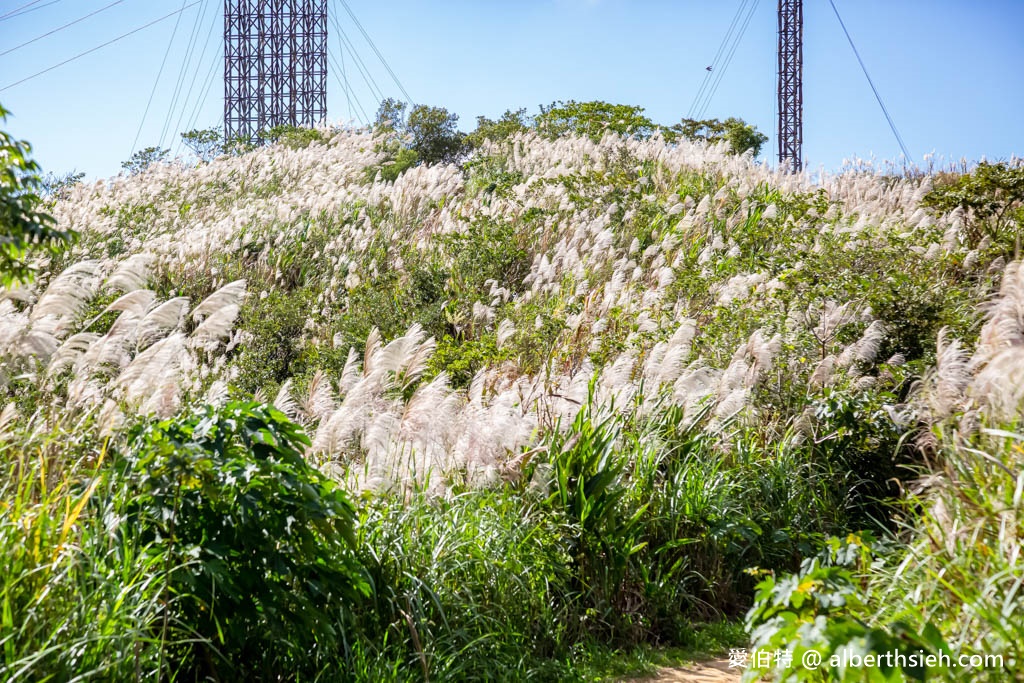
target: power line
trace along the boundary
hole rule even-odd
[[[338,69],[338,63],[330,47],[328,49],[328,55],[332,63],[335,67],[335,76],[345,93],[348,100],[350,111],[353,98],[357,107],[363,117],[360,121],[364,123],[368,122],[368,118],[359,98],[352,90],[351,86],[343,69]],[[337,74],[340,70],[343,78],[339,78]],[[344,55],[344,51],[342,51],[341,55]],[[350,112],[350,119],[352,117]]]
[[[25,9],[42,1],[40,0],[32,0],[32,1],[13,10],[3,15],[0,15],[0,20],[6,19],[16,15],[23,10],[30,11]]]
[[[169,133],[176,109],[177,110],[179,98],[187,76],[188,68],[191,62],[195,46],[199,33],[199,25],[207,7],[208,0],[201,0],[202,5],[195,18],[192,30],[175,86],[171,101],[159,139],[159,144],[162,148],[165,139]]]
[[[413,100],[404,87],[386,60],[369,35],[350,8],[346,0],[338,0],[346,10],[346,11],[381,62],[405,97],[407,102],[412,106]]]
[[[66,24],[9,49],[0,52],[0,56],[6,55],[12,52],[35,42],[80,22],[116,5],[120,4],[125,0],[115,0],[115,1],[86,15]]]
[[[196,78],[200,73],[203,57],[206,53],[213,31],[217,24],[217,13],[215,9],[211,14],[211,22],[202,48],[199,53],[186,96],[182,103],[182,108],[174,128],[169,133],[182,132],[181,124],[185,119],[193,89],[196,83]],[[199,92],[200,96],[203,91],[203,80],[199,81],[200,88]],[[214,52],[215,59],[218,51],[215,47]]]
[[[223,56],[222,51],[216,51],[212,62],[201,90],[202,96],[197,102],[189,119],[187,127],[190,130],[194,129],[201,111],[209,95],[212,86],[215,80],[214,75],[219,62],[223,62]],[[179,136],[179,150],[184,147],[184,140]]]
[[[692,118],[697,109],[698,102],[701,101],[708,87],[715,76],[715,72],[719,65],[719,61],[721,57],[725,52],[729,41],[736,27],[737,26],[749,0],[741,0],[736,13],[733,18],[705,75],[704,79],[693,100],[687,114],[687,118]]]
[[[200,0],[194,0],[196,1],[180,10],[175,11],[121,35],[100,45],[78,54],[70,58],[20,80],[0,88],[0,93],[42,75],[112,44],[178,14],[194,5],[199,4]]]
[[[200,97],[196,100],[191,112],[187,118],[187,125],[183,128],[179,125],[179,132],[182,130],[188,131],[194,129],[200,113],[209,95],[210,90],[215,80],[215,75],[219,64],[223,64],[223,49],[215,49],[213,53],[213,57],[207,70],[206,75],[200,83]],[[183,139],[179,136],[178,141],[179,149],[185,146]]]
[[[11,11],[13,12],[0,17],[0,21],[6,21],[4,20],[15,18],[23,15],[55,4],[62,0],[52,0],[40,6],[27,8],[28,5],[22,7],[21,11],[17,10]],[[30,6],[36,3],[29,3]]]
[[[350,56],[357,69],[370,91],[371,96],[382,102],[384,98],[384,94],[371,73],[355,49],[354,45],[347,35],[335,20],[335,27],[338,32],[342,47],[342,54],[347,49]]]
[[[760,0],[754,0],[731,48],[722,66],[719,70],[700,112],[697,118],[703,118],[725,76],[738,48],[741,43],[743,38],[758,7]]]
[[[329,18],[338,34],[341,53],[343,58],[347,48],[354,64],[370,90],[370,95],[379,101],[383,99],[383,92],[379,87],[363,61],[354,49],[353,45],[341,26],[334,14],[328,13]]]
[[[165,66],[179,26],[182,14],[179,12],[169,41],[155,80],[141,121],[135,138],[132,145],[132,155],[134,153],[157,88]],[[183,0],[183,4],[188,0]]]
[[[353,119],[352,106],[352,97],[350,92],[350,88],[345,67],[344,51],[342,51],[340,63],[340,69],[341,77],[340,81],[344,81],[345,85],[343,87],[346,97],[348,117],[349,121]]]
[[[905,157],[908,161],[912,158],[885,105],[880,94],[875,85],[872,79],[836,6],[834,0],[829,0],[831,6],[843,30],[864,74],[887,121]]]
[[[346,77],[343,84],[343,88],[345,88],[347,92],[350,92],[358,108],[363,113],[363,122],[369,122],[369,118],[366,113],[357,94],[352,87],[347,77]],[[337,67],[337,60],[334,58],[330,46],[327,53],[334,61],[335,66]],[[343,43],[341,50],[341,54],[344,55],[345,47]],[[376,97],[371,90],[371,97]]]
[[[753,0],[745,19],[736,36],[722,65],[718,70],[712,85],[699,109],[696,118],[702,119],[706,113],[718,89],[721,84],[728,69],[757,9],[760,0]]]

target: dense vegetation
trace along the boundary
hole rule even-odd
[[[802,653],[910,651],[1000,655],[1002,663],[973,666],[972,680],[1008,681],[1024,673],[1021,552],[1024,439],[1019,430],[1024,344],[1024,273],[1018,264],[1024,170],[1016,164],[982,165],[974,173],[897,175],[861,169],[815,181],[756,164],[757,133],[736,120],[656,126],[636,107],[571,102],[487,120],[464,137],[447,111],[385,103],[375,129],[276,130],[266,146],[225,149],[215,135],[194,134],[198,163],[166,163],[155,148],[127,163],[125,176],[94,184],[65,183],[48,200],[24,191],[34,166],[10,172],[0,198],[30,205],[16,216],[73,245],[61,253],[47,240],[17,247],[19,280],[0,291],[0,521],[1,674],[5,680],[524,680],[591,678],[611,649],[690,645],[745,618],[751,648]],[[953,668],[801,669],[778,669],[778,678],[960,679]]]

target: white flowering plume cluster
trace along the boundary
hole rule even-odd
[[[465,389],[454,389],[445,373],[424,377],[437,342],[415,324],[395,340],[372,333],[360,353],[352,349],[339,377],[320,370],[309,380],[267,388],[277,406],[307,427],[313,437],[312,457],[355,487],[391,487],[411,483],[441,491],[454,480],[480,484],[517,475],[522,453],[587,402],[592,377],[595,402],[612,410],[680,404],[691,417],[710,411],[709,428],[757,415],[755,392],[783,374],[817,387],[848,380],[871,386],[858,368],[874,361],[887,330],[862,301],[805,301],[787,296],[788,285],[778,271],[744,271],[752,246],[736,241],[737,230],[774,224],[799,237],[798,252],[817,255],[828,238],[841,239],[844,250],[870,249],[878,241],[902,240],[923,262],[961,251],[959,215],[936,218],[919,208],[929,179],[887,180],[868,173],[842,174],[814,182],[808,175],[778,173],[719,147],[613,137],[543,139],[531,133],[476,151],[477,158],[500,159],[504,172],[517,179],[506,193],[478,192],[457,165],[416,166],[389,183],[372,174],[382,155],[371,133],[334,129],[306,148],[267,147],[200,166],[156,165],[138,175],[74,188],[53,210],[61,228],[79,231],[83,238],[67,265],[44,272],[35,286],[0,293],[0,383],[32,381],[54,410],[96,410],[106,428],[114,429],[126,413],[171,415],[188,401],[223,402],[238,373],[231,356],[252,341],[237,325],[246,297],[262,297],[289,278],[279,254],[301,252],[319,265],[304,276],[317,295],[305,332],[310,344],[332,345],[333,333],[319,322],[325,312],[345,309],[349,292],[405,265],[381,244],[430,252],[447,236],[465,234],[475,220],[485,219],[532,229],[532,264],[521,282],[493,282],[459,313],[475,330],[492,332],[500,349],[521,333],[539,333],[513,314],[539,302],[557,302],[559,329],[547,368],[527,373],[508,360],[482,368]],[[1005,392],[1008,368],[1020,368],[1023,277],[1013,264],[974,359],[966,360],[956,342],[942,341],[934,389],[941,397]],[[750,319],[771,321],[717,334],[714,344],[701,342],[718,309],[754,311]],[[824,195],[825,204],[797,215],[762,196]],[[706,282],[707,296],[696,303],[680,280]],[[857,339],[842,344],[837,332],[854,324],[862,326]],[[645,220],[653,227],[644,243],[627,229]],[[202,301],[180,295],[198,281],[206,284]],[[614,354],[602,346],[612,331],[620,337]],[[762,246],[790,253],[793,244]],[[241,263],[246,279],[232,277]],[[799,274],[801,262],[785,270]]]

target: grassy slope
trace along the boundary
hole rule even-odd
[[[271,147],[192,169],[158,166],[137,177],[77,189],[54,209],[62,227],[83,232],[74,254],[49,266],[34,291],[15,292],[1,301],[3,377],[10,402],[8,462],[32,450],[27,433],[66,431],[79,440],[53,460],[76,476],[74,462],[139,414],[171,415],[186,405],[253,393],[271,400],[312,433],[311,459],[363,497],[361,543],[380,563],[378,581],[391,591],[377,616],[391,624],[366,625],[348,664],[371,676],[413,677],[425,663],[440,679],[503,669],[560,677],[579,643],[685,643],[691,622],[743,614],[754,584],[745,567],[793,570],[827,535],[877,525],[889,512],[877,500],[898,493],[891,480],[911,477],[894,455],[909,422],[891,419],[908,407],[911,385],[934,365],[940,327],[972,345],[984,321],[980,305],[997,289],[1002,272],[995,246],[964,243],[956,216],[934,217],[918,206],[931,181],[853,172],[815,184],[708,149],[650,141],[521,138],[480,152],[466,167],[415,167],[392,184],[368,181],[380,159],[369,136],[341,131],[302,149]],[[604,468],[615,475],[604,494],[584,484]],[[376,627],[398,643],[380,648]]]

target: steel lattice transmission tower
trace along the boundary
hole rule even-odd
[[[803,0],[778,0],[778,127],[779,163],[789,165],[792,170],[800,170],[802,166],[803,127],[802,123],[803,105],[802,80],[803,62]]]
[[[326,116],[327,44],[327,0],[225,0],[225,79],[224,134],[226,140],[252,140],[271,127],[280,125],[311,126],[319,124]]]

